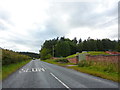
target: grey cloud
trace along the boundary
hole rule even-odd
[[[93,27],[100,24],[105,22],[107,16],[108,17],[112,17],[114,18],[117,14],[117,9],[116,11],[117,6],[116,6],[111,9],[107,9],[109,10],[102,13],[97,13],[94,11],[98,5],[99,4],[87,3],[83,3],[79,2],[75,3],[67,3],[63,2],[65,3],[55,3],[50,7],[48,11],[48,16],[51,18],[47,20],[44,25],[45,27],[45,29],[42,29],[40,24],[37,25],[37,29],[33,30],[29,30],[32,32],[28,32],[29,36],[22,36],[16,35],[18,36],[12,36],[8,39],[5,41],[8,41],[12,43],[14,43],[28,47],[32,50],[34,51],[35,50],[40,49],[40,47],[44,42],[44,40],[48,39],[52,39],[52,38],[64,36],[69,33],[71,28],[82,27]],[[9,21],[9,15],[5,13],[1,12],[0,13],[0,18],[5,20],[8,21]],[[68,19],[67,23],[64,23],[61,18],[61,16],[64,14],[68,14],[70,17],[70,19]],[[0,29],[4,29],[5,28],[4,25],[0,25]],[[117,35],[110,36],[114,38],[117,37],[115,36]],[[106,25],[109,26],[111,25],[111,21],[110,23]],[[103,25],[100,26],[103,27]],[[15,34],[14,31],[13,33]],[[18,48],[17,46],[16,48]]]
[[[107,17],[117,17],[117,12],[118,14],[117,10],[117,6],[114,6],[114,7],[107,10],[102,13],[97,13],[94,11],[98,6],[100,4],[96,3],[84,3],[78,2],[80,3],[76,2],[78,3],[61,3],[56,5],[55,8],[57,8],[59,13],[60,10],[64,10],[61,12],[65,13],[69,13],[71,18],[70,19],[68,22],[70,27],[83,27],[85,26],[90,27],[88,26],[92,27],[93,25],[93,27],[100,24],[100,23],[104,23],[107,19]]]
[[[6,11],[0,10],[0,19],[4,21],[5,22],[7,23],[5,24],[13,25],[12,21],[10,21],[10,14]],[[0,22],[0,30],[8,30],[9,26],[8,28],[4,23]]]

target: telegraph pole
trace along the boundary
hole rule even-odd
[[[53,58],[54,56],[54,44],[53,46]]]

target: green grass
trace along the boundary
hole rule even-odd
[[[75,54],[65,57],[67,58],[71,58],[77,56],[79,54],[80,54],[82,53],[78,53],[76,54]]]
[[[72,63],[68,63],[56,62],[56,60],[52,59],[46,59],[48,60],[43,60],[41,61],[47,62],[53,64],[55,64],[61,66],[72,65],[76,65]]]
[[[11,74],[26,64],[32,60],[26,60],[28,61],[23,61],[18,63],[7,65],[2,66],[2,80],[4,80],[6,78]],[[1,78],[1,73],[0,76]]]
[[[90,51],[92,52],[87,52],[88,54],[93,55],[110,55],[110,54],[100,51]]]
[[[53,64],[54,64],[68,68],[73,69],[77,71],[89,74],[95,76],[110,80],[112,80],[118,82],[119,82],[117,68],[116,70],[117,67],[112,68],[114,69],[110,69],[114,66],[112,65],[111,67],[111,64],[107,63],[98,63],[94,62],[97,64],[91,63],[85,64],[87,63],[83,62],[84,63],[83,66],[78,66],[80,65],[74,66],[66,66],[69,65],[76,65],[72,63],[63,63],[55,62],[55,60],[51,59],[47,59],[49,60],[43,60],[41,61],[47,62]],[[105,64],[105,68],[104,66]],[[107,64],[109,65],[106,65]]]
[[[119,82],[118,75],[118,73],[112,72],[114,73],[110,73],[99,70],[95,69],[96,68],[84,67],[73,66],[69,67],[66,68],[68,68],[76,70],[80,72],[86,73],[92,75],[106,79],[116,81],[114,82]]]
[[[118,70],[118,63],[111,62],[99,61],[95,61],[83,60],[78,63],[78,67],[73,67],[74,69],[79,71],[83,72],[96,76],[107,79],[111,80],[119,82],[117,81],[119,81],[118,78],[119,71]]]
[[[89,51],[91,52],[86,52],[74,54],[66,57],[67,58],[72,58],[78,55],[79,54],[83,54],[96,55],[110,55],[110,54],[100,51]]]

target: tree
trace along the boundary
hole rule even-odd
[[[70,47],[68,42],[66,41],[59,41],[56,45],[55,49],[56,53],[56,56],[59,57],[64,57],[69,55],[70,53]]]
[[[114,50],[118,51],[116,50],[120,51],[120,39],[119,42],[115,41],[116,40],[112,41],[109,39],[101,39],[103,40],[97,39],[98,40],[93,39],[92,40],[89,36],[87,40],[84,40],[82,41],[81,37],[78,42],[76,37],[72,40],[68,39],[70,38],[60,37],[61,38],[57,37],[55,40],[55,38],[51,40],[46,40],[42,46],[40,52],[41,55],[40,56],[44,59],[51,57],[52,54],[53,56],[53,49],[54,51],[54,56],[57,57],[62,57],[60,56],[64,57],[69,55],[74,54],[77,52],[88,51],[100,51],[113,50],[114,52]],[[54,46],[54,50],[53,48]]]
[[[98,51],[103,51],[104,50],[102,42],[99,38],[98,40],[97,38],[96,45]]]
[[[43,48],[40,53],[40,56],[42,60],[48,59],[52,57],[51,53],[50,55],[50,50],[46,48]]]
[[[71,41],[76,44],[78,43],[76,42],[78,42],[76,37]]]
[[[88,45],[86,40],[84,40],[83,43],[83,51],[88,51]]]
[[[77,51],[81,53],[83,49],[83,44],[81,43],[80,42],[77,46]]]
[[[81,37],[78,42],[79,45],[82,41]]]

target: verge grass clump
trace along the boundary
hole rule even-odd
[[[59,59],[56,59],[55,62],[67,63],[69,62],[67,59],[63,58]]]
[[[89,61],[85,60],[83,60],[79,62],[78,67],[85,67],[99,71],[110,73],[118,73],[118,63],[110,62],[105,61],[107,62],[103,61],[105,62],[102,61],[98,61],[88,60]]]
[[[15,64],[5,65],[2,66],[2,80],[3,80],[9,76],[11,74],[26,64],[32,60],[25,60],[27,61],[23,61]]]

